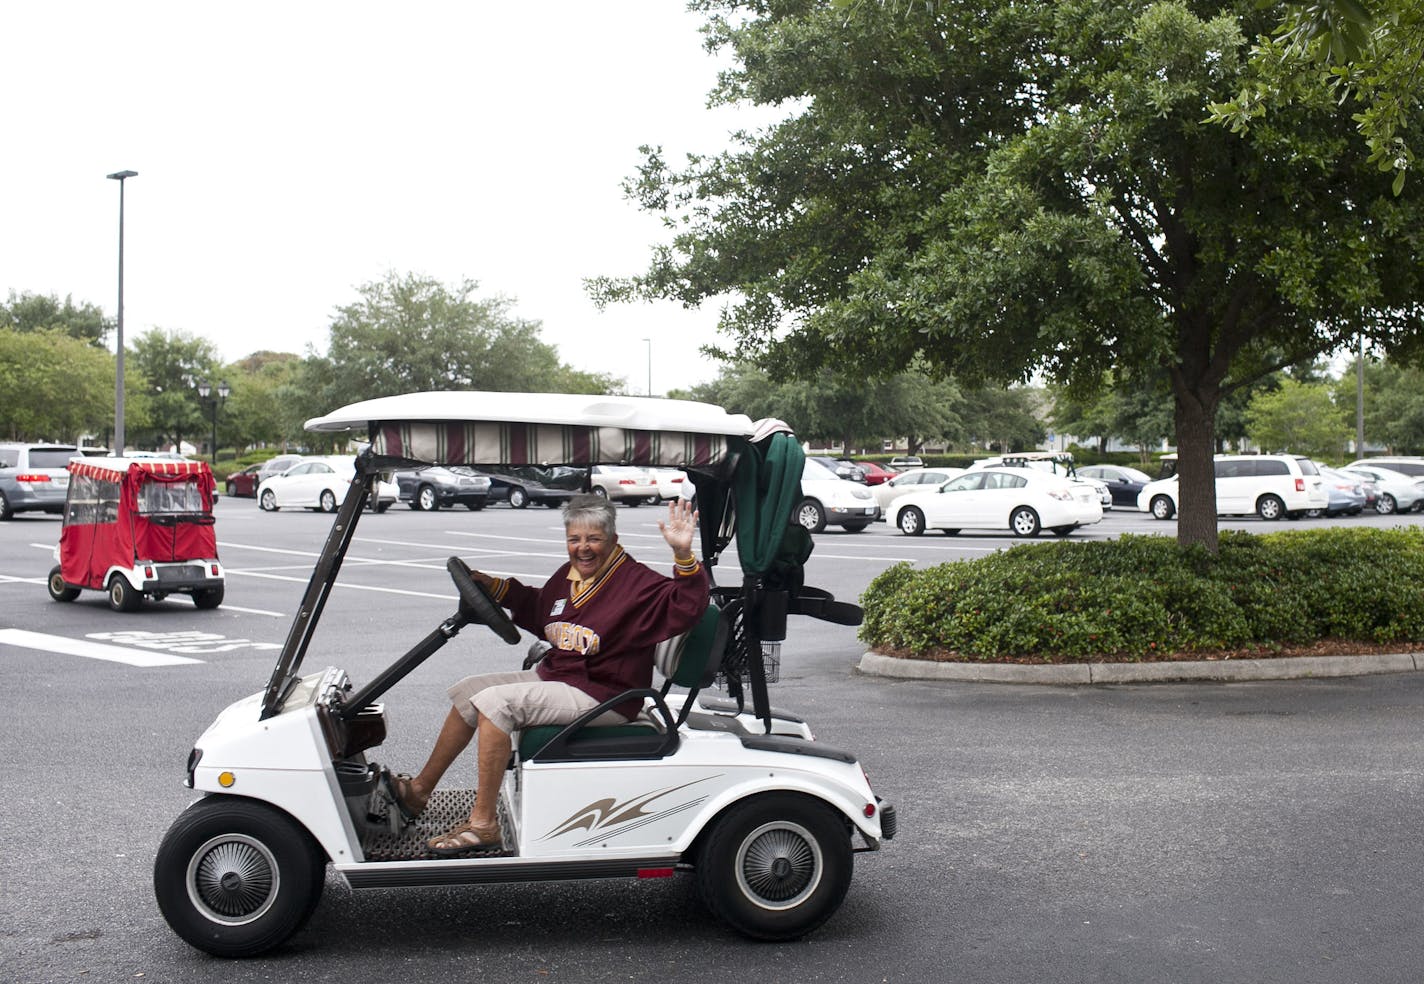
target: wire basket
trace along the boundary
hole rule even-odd
[[[716,676],[716,685],[725,690],[729,678],[739,679],[745,686],[750,680],[749,660],[753,658],[760,659],[764,670],[765,680],[768,684],[779,682],[781,659],[781,642],[755,642],[745,626],[740,610],[732,620],[730,641]]]

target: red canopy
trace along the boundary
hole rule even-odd
[[[115,567],[132,568],[144,563],[218,559],[212,514],[213,494],[217,487],[207,463],[160,459],[88,458],[69,462],[70,486],[60,544],[61,573],[66,583],[103,590],[109,571]]]

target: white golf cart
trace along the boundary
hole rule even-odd
[[[224,709],[189,754],[187,784],[202,794],[171,826],[156,855],[154,877],[156,899],[170,926],[191,945],[222,957],[256,955],[281,944],[300,928],[319,902],[328,861],[353,889],[692,874],[710,910],[738,930],[757,939],[792,940],[818,927],[836,911],[850,885],[853,853],[876,850],[896,832],[894,808],[874,794],[854,755],[819,745],[804,721],[769,706],[766,677],[775,675],[788,612],[855,626],[861,610],[800,583],[811,537],[789,520],[799,497],[802,451],[783,425],[762,426],[711,405],[652,399],[472,392],[412,394],[357,403],[307,423],[308,430],[353,431],[371,447],[357,458],[356,483],[339,510],[266,689]],[[709,569],[735,537],[742,570],[740,585],[713,587],[713,603],[697,628],[659,648],[662,689],[643,691],[647,718],[617,727],[585,725],[624,694],[566,727],[530,729],[518,735],[499,799],[503,846],[497,853],[452,859],[431,856],[425,843],[467,817],[474,790],[438,790],[417,822],[403,822],[375,754],[387,732],[381,696],[470,623],[484,623],[512,645],[520,633],[456,557],[446,564],[459,595],[458,609],[375,678],[358,689],[337,666],[301,676],[300,668],[374,482],[381,472],[421,464],[592,466],[598,462],[683,468],[697,493],[702,559]],[[727,696],[708,698],[700,690],[721,680]]]

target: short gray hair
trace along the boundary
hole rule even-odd
[[[603,496],[592,493],[582,493],[572,497],[564,503],[561,509],[566,529],[573,524],[596,526],[608,535],[616,536],[616,506]]]

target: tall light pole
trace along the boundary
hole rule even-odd
[[[114,450],[115,454],[122,455],[125,444],[124,388],[125,373],[124,368],[125,355],[124,326],[124,186],[127,178],[137,176],[137,171],[123,170],[105,176],[120,182],[118,274],[117,331]]]
[[[1364,401],[1364,379],[1365,339],[1362,333],[1359,343],[1359,357],[1357,363],[1357,396],[1356,419],[1356,458],[1365,458]]]
[[[211,452],[212,466],[216,469],[217,439],[217,418],[219,409],[231,392],[225,380],[220,381],[215,395],[211,395],[212,391],[211,383],[205,380],[197,384],[197,390],[202,404],[210,410],[211,424]]]
[[[652,394],[651,380],[652,376],[652,350],[650,337],[641,339],[647,344],[647,388],[646,393],[649,398]]]

